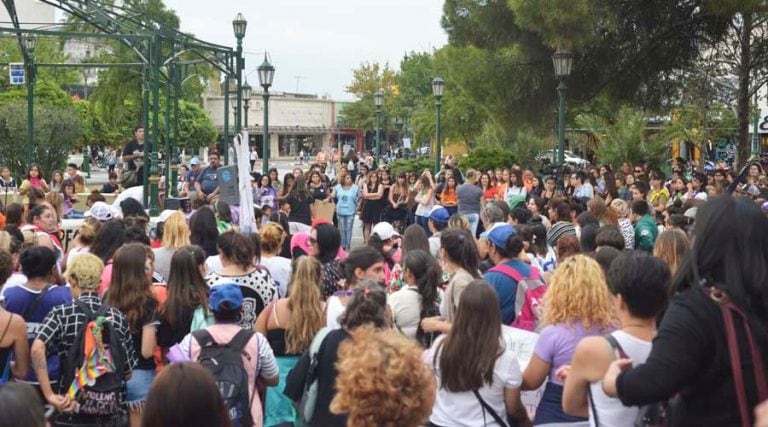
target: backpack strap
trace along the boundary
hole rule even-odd
[[[603,337],[608,341],[608,342],[613,352],[618,353],[618,357],[626,359],[630,358],[626,353],[616,338],[612,334],[608,334]]]
[[[205,329],[200,329],[192,332],[193,338],[197,341],[201,348],[209,346],[215,344],[215,341],[208,331]]]
[[[768,396],[768,389],[766,385],[766,376],[761,355],[753,336],[747,316],[742,309],[732,302],[725,292],[713,287],[708,289],[710,298],[718,304],[721,310],[724,322],[729,353],[742,426],[747,427],[751,424],[741,361],[741,355],[734,323],[734,312],[741,318],[748,344],[750,348],[756,386],[758,393],[758,401],[764,401]]]
[[[477,389],[473,389],[472,391],[475,396],[480,403],[484,411],[488,412],[497,424],[502,427],[508,427],[508,425],[498,414],[480,395]]]
[[[39,293],[34,299],[30,305],[24,310],[22,316],[26,321],[31,314],[35,312],[40,305],[44,296],[47,292],[47,291],[51,289],[53,285],[48,283]]]
[[[227,345],[232,348],[236,350],[238,353],[242,353],[244,349],[253,336],[255,331],[248,329],[240,329],[236,335],[231,339]]]
[[[524,280],[525,278],[520,272],[515,269],[504,264],[498,264],[488,270],[488,271],[501,273],[511,278],[517,282]]]
[[[79,300],[75,300],[74,302],[79,309],[86,315],[86,322],[83,324],[85,325],[96,317],[95,315],[88,305],[83,302],[84,301]]]

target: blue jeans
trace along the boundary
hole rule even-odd
[[[477,213],[470,213],[472,214],[467,214],[465,215],[469,223],[471,233],[473,237],[477,237],[477,231],[479,223],[479,214]]]
[[[155,370],[137,369],[133,369],[131,378],[127,382],[127,390],[126,403],[136,405],[146,401],[149,389],[155,377]]]
[[[429,217],[421,216],[416,215],[416,223],[423,228],[428,238],[432,234],[429,228],[428,224],[429,220]]]
[[[341,237],[341,244],[344,249],[347,250],[350,248],[353,231],[353,227],[355,215],[343,215],[337,214],[339,229]]]

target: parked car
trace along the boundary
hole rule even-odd
[[[589,165],[589,161],[577,156],[572,152],[568,150],[564,150],[564,159],[565,163],[579,168],[583,168]],[[542,152],[537,155],[536,159],[540,161],[547,161],[551,164],[555,164],[557,158],[555,149],[551,149]]]

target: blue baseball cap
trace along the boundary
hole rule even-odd
[[[438,206],[438,207],[433,208],[429,215],[429,219],[437,223],[446,224],[448,223],[450,216],[448,210],[443,207]]]
[[[509,237],[516,235],[516,231],[512,225],[506,224],[495,227],[488,235],[488,240],[496,246],[504,248]]]
[[[243,296],[239,286],[236,284],[227,282],[229,283],[214,284],[210,290],[209,305],[210,309],[216,312],[229,312],[239,310],[243,303]]]

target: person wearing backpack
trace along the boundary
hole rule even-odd
[[[493,229],[488,235],[488,255],[495,266],[486,271],[483,278],[492,286],[498,295],[503,324],[510,325],[515,320],[518,313],[517,307],[521,306],[523,302],[518,300],[518,284],[525,279],[539,277],[538,270],[522,260],[520,256],[524,249],[523,239],[518,236],[513,226],[509,225],[502,225]]]
[[[625,407],[618,399],[606,396],[602,389],[602,379],[611,362],[621,355],[630,357],[636,364],[644,363],[652,348],[652,340],[656,333],[656,317],[665,308],[668,298],[669,269],[661,260],[638,251],[625,252],[613,261],[607,275],[608,287],[613,296],[616,312],[621,328],[603,337],[598,336],[586,337],[579,342],[570,365],[563,366],[557,373],[564,385],[562,406],[565,413],[574,416],[589,416],[592,425],[603,427],[628,427],[636,425],[635,421],[640,414],[640,408],[636,406]]]
[[[182,351],[189,355],[190,360],[199,362],[213,374],[235,427],[261,427],[263,422],[263,410],[261,400],[258,395],[257,381],[268,387],[278,386],[279,380],[279,369],[272,349],[263,334],[242,328],[238,323],[241,313],[244,299],[240,286],[234,283],[221,283],[211,289],[209,304],[215,319],[215,324],[203,329],[192,332],[183,339],[179,346]]]
[[[20,260],[22,271],[28,280],[25,284],[6,289],[4,293],[6,310],[21,316],[26,323],[28,340],[31,345],[37,334],[40,324],[54,306],[71,303],[72,299],[69,288],[52,284],[54,275],[57,270],[55,251],[43,246],[33,246],[21,253]],[[48,371],[50,380],[55,382],[58,378],[60,361],[58,355],[53,354],[48,359]],[[30,369],[24,381],[37,386],[38,380],[33,370]]]
[[[125,402],[125,384],[137,362],[127,319],[119,310],[103,304],[97,293],[104,265],[99,258],[91,254],[82,254],[75,258],[65,274],[75,299],[72,303],[55,306],[42,321],[32,347],[32,365],[39,380],[42,393],[47,402],[63,413],[56,418],[71,425],[123,426],[127,421],[127,412]],[[113,362],[103,377],[114,385],[102,393],[94,387],[85,387],[84,392],[70,394],[75,376],[81,369],[85,356],[85,338],[87,327],[95,322],[97,315],[104,318],[100,325],[107,334],[102,334],[102,341],[109,346],[110,358]],[[46,361],[46,354],[48,350],[60,356],[62,363],[61,374],[58,382],[53,388],[50,383]],[[101,402],[92,402],[90,397],[101,395],[113,403],[100,414],[89,415],[77,409],[96,407]],[[99,381],[93,386],[100,386]]]
[[[7,383],[13,378],[22,379],[27,375],[30,363],[26,324],[22,317],[9,312],[0,304],[0,385]],[[7,251],[0,249],[0,288],[12,272],[13,258]]]

